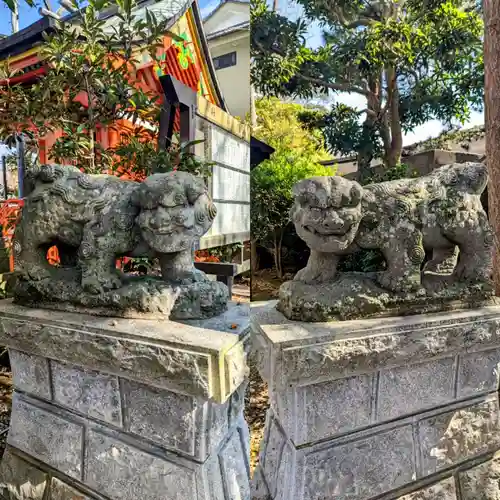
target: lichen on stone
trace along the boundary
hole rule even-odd
[[[449,164],[422,178],[403,179],[364,186],[341,177],[314,177],[295,184],[292,217],[297,233],[310,246],[311,254],[306,267],[297,273],[293,282],[284,283],[280,291],[279,309],[289,318],[308,321],[340,320],[391,314],[406,314],[447,309],[451,307],[474,307],[492,300],[494,293],[491,280],[493,235],[479,197],[487,185],[487,167],[482,163]],[[340,259],[360,249],[380,250],[386,261],[386,269],[380,273],[340,274],[337,269]],[[431,260],[425,262],[426,252],[432,254]]]
[[[105,175],[89,175],[72,166],[45,165],[30,172],[29,180],[32,190],[25,200],[21,218],[14,235],[15,281],[13,291],[16,302],[25,305],[66,310],[81,310],[93,314],[140,317],[150,314],[175,319],[199,319],[218,315],[226,309],[229,292],[224,284],[211,281],[193,266],[193,247],[211,226],[216,215],[216,209],[209,197],[204,181],[186,172],[174,172],[152,175],[140,183]],[[122,257],[137,257],[158,258],[161,269],[161,277],[148,276],[131,278],[116,270],[116,260]],[[56,245],[60,258],[60,266],[51,266],[47,259],[47,249]]]

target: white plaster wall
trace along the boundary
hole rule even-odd
[[[205,33],[208,35],[249,20],[250,16],[250,3],[234,2],[228,1],[221,5],[217,11],[205,21],[204,25]]]

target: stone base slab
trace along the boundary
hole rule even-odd
[[[120,288],[100,293],[90,293],[81,286],[81,276],[74,279],[66,279],[63,271],[73,271],[73,269],[57,269],[57,273],[43,280],[35,281],[18,278],[13,288],[16,303],[20,305],[70,312],[86,313],[102,316],[112,317],[183,320],[184,319],[204,319],[220,315],[226,310],[229,295],[227,286],[220,282],[210,280],[200,271],[195,271],[195,279],[190,283],[168,283],[159,278],[127,276],[121,273],[121,277],[123,284]],[[63,276],[58,278],[62,272]]]
[[[289,321],[275,309],[275,303],[253,304],[252,319],[254,349],[262,376],[268,382],[271,407],[268,413],[265,436],[261,448],[260,464],[253,481],[254,500],[368,500],[375,499],[428,500],[500,499],[499,460],[493,456],[500,448],[500,413],[498,396],[500,357],[500,307],[400,318],[311,324]]]
[[[287,318],[293,320],[313,322],[340,321],[380,317],[403,316],[496,305],[500,302],[494,296],[492,283],[464,284],[453,281],[450,276],[442,276],[434,274],[424,274],[421,289],[415,292],[389,292],[377,283],[376,273],[340,273],[333,283],[309,284],[299,281],[289,281],[280,286],[278,308]]]
[[[250,500],[248,429],[243,417],[244,395],[247,383],[248,308],[234,305],[226,316],[198,322],[178,323],[167,321],[106,319],[74,314],[39,311],[6,304],[0,307],[0,342],[9,346],[15,391],[7,451],[0,465],[0,495],[10,500],[57,500],[61,499],[130,500],[144,499],[157,500]]]

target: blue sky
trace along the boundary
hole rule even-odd
[[[23,2],[20,6],[20,27],[21,29],[33,23],[40,17],[38,13],[38,7],[34,8],[30,8],[25,4],[23,0],[19,2]],[[11,20],[10,12],[5,5],[1,4],[0,7],[0,34],[11,34]],[[218,4],[220,0],[199,0],[199,4],[203,15],[210,13]],[[59,4],[54,0],[50,1],[53,7]],[[40,4],[42,2],[36,2]]]

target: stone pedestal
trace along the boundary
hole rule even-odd
[[[7,449],[0,467],[0,496],[7,499],[38,500],[100,499],[119,500],[250,500],[248,430],[242,414],[247,376],[246,356],[249,338],[248,306],[232,305],[226,314],[211,320],[180,322],[102,318],[85,315],[24,308],[2,300],[0,307],[0,343],[9,347],[15,389]]]
[[[274,303],[252,305],[252,336],[261,374],[269,385],[271,407],[268,413],[265,436],[261,447],[260,464],[253,481],[254,500],[366,500],[370,499],[429,500],[494,500],[500,498],[500,456],[494,455],[500,448],[499,375],[500,353],[500,307],[403,317],[316,324],[289,321],[275,309]]]

